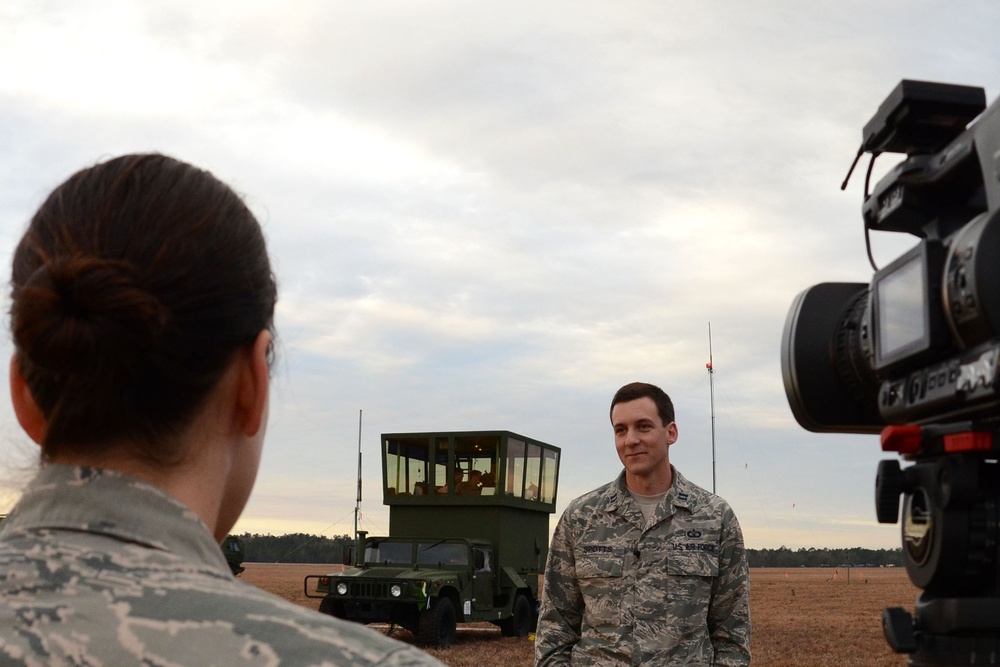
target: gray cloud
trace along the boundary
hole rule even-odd
[[[207,167],[243,193],[264,224],[282,290],[278,318],[282,360],[260,484],[242,521],[256,530],[283,531],[282,525],[342,532],[353,498],[358,409],[365,410],[366,510],[375,521],[385,518],[376,496],[378,432],[508,427],[565,447],[561,503],[606,480],[618,466],[606,420],[607,402],[617,385],[639,378],[661,383],[677,400],[683,435],[672,455],[679,468],[702,485],[711,483],[707,325],[711,321],[718,383],[718,487],[740,513],[751,546],[897,543],[897,531],[875,525],[870,496],[878,447],[874,438],[809,435],[794,423],[783,395],[778,358],[783,319],[796,292],[821,280],[869,280],[860,219],[861,177],[845,193],[838,190],[869,117],[900,78],[920,78],[983,85],[995,96],[998,6],[983,0],[949,8],[933,2],[827,3],[638,2],[632,3],[298,2],[210,2],[6,4],[0,10],[0,138],[7,158],[0,167],[0,259],[6,256],[42,196],[74,170],[121,151],[160,150]],[[875,238],[876,256],[885,264],[914,241],[906,238]]]

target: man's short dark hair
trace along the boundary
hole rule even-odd
[[[617,391],[612,400],[609,412],[610,417],[614,407],[620,403],[628,402],[642,398],[650,398],[654,403],[664,426],[675,420],[674,408],[671,400],[667,394],[658,386],[642,382],[633,382],[622,387]]]

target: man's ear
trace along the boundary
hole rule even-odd
[[[239,412],[241,421],[240,428],[246,437],[252,437],[266,425],[265,421],[268,404],[270,373],[268,359],[273,337],[268,329],[264,329],[258,335],[253,344],[240,375],[240,385],[238,390]]]
[[[12,404],[17,419],[22,428],[32,440],[40,445],[43,443],[47,426],[43,412],[38,406],[24,378],[20,363],[15,352],[11,358],[9,370],[9,381]]]
[[[674,444],[678,438],[678,431],[677,427],[676,422],[670,422],[667,426],[667,446]]]

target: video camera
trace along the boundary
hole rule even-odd
[[[905,232],[920,238],[917,245],[874,274],[870,283],[823,283],[797,295],[784,326],[781,357],[784,386],[793,414],[802,427],[814,432],[881,433],[883,450],[896,452],[916,464],[902,470],[897,459],[881,461],[876,480],[876,509],[879,522],[896,523],[903,495],[902,531],[903,555],[910,579],[922,590],[913,616],[899,608],[885,610],[883,622],[887,640],[896,651],[910,653],[911,666],[1000,664],[1000,399],[1000,100],[987,107],[983,88],[904,80],[896,87],[865,126],[859,154],[903,153],[907,156],[869,191],[870,164],[862,209],[866,239],[870,230]]]

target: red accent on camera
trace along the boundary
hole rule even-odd
[[[891,425],[884,428],[881,433],[881,445],[883,451],[892,451],[904,454],[916,453],[920,448],[922,441],[922,427],[915,425]]]
[[[955,434],[945,435],[943,439],[944,451],[948,453],[974,451],[979,451],[990,450],[993,446],[991,433],[970,431]]]

